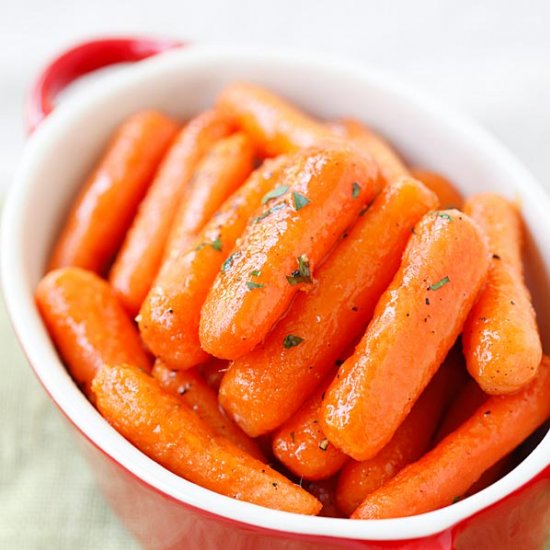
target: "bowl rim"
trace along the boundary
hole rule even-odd
[[[285,533],[357,540],[399,540],[420,538],[438,534],[504,498],[527,483],[547,466],[550,453],[550,431],[524,461],[506,476],[477,494],[445,508],[411,517],[379,520],[355,520],[306,516],[269,509],[214,493],[175,475],[147,457],[115,431],[99,414],[78,389],[63,367],[46,333],[33,301],[33,290],[23,269],[22,252],[23,216],[32,188],[33,163],[47,153],[49,143],[62,138],[66,124],[108,100],[114,92],[128,90],[164,76],[169,70],[184,70],[204,64],[237,63],[244,61],[262,63],[284,63],[309,67],[335,75],[344,73],[358,80],[386,90],[414,107],[436,115],[457,133],[473,141],[483,153],[503,165],[546,210],[550,209],[550,200],[541,186],[513,155],[492,136],[468,117],[445,105],[425,92],[421,92],[378,70],[365,64],[291,50],[249,49],[242,47],[195,46],[174,50],[136,64],[92,83],[82,92],[69,99],[44,122],[28,141],[25,147],[4,207],[2,226],[1,256],[2,282],[7,309],[18,339],[37,377],[53,401],[79,432],[101,452],[132,475],[158,492],[178,502],[239,523]]]

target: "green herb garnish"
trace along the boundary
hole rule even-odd
[[[313,281],[311,275],[311,271],[309,261],[306,255],[302,255],[297,258],[298,262],[298,269],[294,271],[291,275],[286,277],[289,284],[294,285],[302,283],[311,284]]]
[[[329,443],[328,439],[325,438],[319,443],[319,447],[322,451],[326,451],[328,447]]]
[[[204,242],[199,244],[195,249],[195,250],[199,251],[208,246],[212,247],[214,250],[218,251],[222,251],[222,242],[220,238],[218,236],[218,238],[211,242]]]
[[[438,212],[438,217],[446,219],[450,221],[452,221],[453,218],[448,214],[445,212]]]
[[[265,287],[263,286],[265,285],[261,283],[257,283],[252,281],[248,281],[246,284],[246,286],[250,289],[257,289]]]
[[[249,273],[253,276],[257,277],[261,275],[261,271],[259,270],[254,270]]]
[[[266,203],[270,200],[279,197],[288,191],[289,187],[287,185],[283,185],[278,187],[265,194],[261,201],[262,205]]]
[[[428,290],[431,290],[435,291],[439,289],[445,285],[446,284],[450,282],[449,276],[445,276],[444,278],[428,287]]]
[[[290,334],[284,338],[283,343],[284,348],[287,349],[294,347],[300,344],[304,339],[298,336],[297,336]]]
[[[221,269],[222,272],[224,273],[230,269],[232,267],[234,259],[240,256],[242,252],[236,252],[232,253],[223,263]]]
[[[357,199],[358,198],[361,191],[361,187],[359,183],[355,182],[352,185],[352,195],[353,199]]]
[[[308,198],[301,194],[297,192],[293,192],[292,194],[294,206],[296,211],[298,211],[304,207],[311,202]]]
[[[262,220],[269,216],[271,214],[281,209],[286,207],[286,205],[283,201],[283,203],[276,204],[276,205],[268,209],[260,215],[253,219],[254,223],[257,223]]]

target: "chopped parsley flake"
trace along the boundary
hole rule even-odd
[[[286,207],[286,203],[282,202],[268,209],[260,215],[253,219],[254,223],[257,223],[261,221],[273,213]]]
[[[447,213],[445,212],[438,212],[438,217],[446,219],[449,221],[452,221],[453,218]]]
[[[222,247],[223,245],[221,240],[218,236],[214,241],[210,242],[205,242],[201,243],[197,246],[195,250],[199,251],[208,246],[212,247],[214,250],[218,251],[222,251]]]
[[[296,211],[298,211],[304,207],[311,202],[308,198],[301,194],[297,192],[293,192],[292,195],[294,206]]]
[[[257,283],[252,281],[248,281],[246,284],[246,286],[250,289],[257,289],[265,287],[263,286],[265,285],[261,283]]]
[[[261,275],[261,271],[259,270],[253,270],[252,272],[251,270],[251,275],[256,277]]]
[[[298,269],[293,272],[290,276],[287,276],[287,281],[292,285],[303,283],[311,284],[313,281],[311,275],[311,271],[309,261],[306,255],[301,255],[297,258],[298,264]]]
[[[233,264],[234,259],[240,256],[242,254],[239,252],[234,252],[224,261],[220,270],[224,273],[230,269]]]
[[[352,185],[352,197],[353,199],[357,199],[359,196],[361,191],[361,187],[358,182],[354,182]]]
[[[444,278],[428,287],[428,290],[436,291],[442,287],[446,284],[450,282],[449,276],[445,276]]]
[[[283,343],[284,348],[287,349],[297,346],[305,339],[295,335],[289,334],[284,338]]]
[[[266,203],[270,200],[281,196],[288,191],[289,187],[287,185],[283,185],[278,187],[265,194],[261,201],[262,205]]]

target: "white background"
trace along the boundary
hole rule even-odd
[[[435,94],[472,115],[493,132],[515,152],[544,184],[550,181],[550,4],[547,0],[530,1],[498,0],[457,1],[415,0],[368,1],[334,0],[221,1],[209,0],[123,0],[0,0],[0,192],[8,185],[23,144],[22,110],[26,91],[42,66],[62,49],[86,37],[107,34],[144,34],[175,37],[192,41],[294,47],[309,51],[338,55],[375,65]]]

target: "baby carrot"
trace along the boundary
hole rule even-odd
[[[49,270],[67,266],[77,266],[101,273],[112,259],[123,240],[140,202],[145,194],[157,167],[175,135],[178,127],[174,121],[155,111],[144,111],[129,117],[117,130],[97,167],[88,179],[72,207],[52,254]]]
[[[237,427],[223,412],[219,406],[216,393],[212,390],[194,369],[190,369],[183,371],[175,371],[170,369],[159,360],[157,360],[152,371],[152,376],[158,381],[160,386],[171,393],[181,396],[182,401],[190,408],[219,435],[224,437],[243,450],[260,460],[265,460],[256,444]]]
[[[176,396],[162,389],[153,378],[133,366],[122,365],[104,367],[92,383],[99,411],[113,427],[140,450],[169,470],[203,487],[234,498],[276,509],[305,514],[317,514],[322,504],[315,498],[280,474],[218,435]]]
[[[262,198],[276,183],[288,159],[282,157],[275,160],[268,160],[252,174],[245,184],[230,197],[203,229],[188,252],[165,264],[142,306],[138,320],[142,337],[149,349],[172,368],[184,369],[203,363],[209,359],[209,355],[201,349],[199,339],[199,314],[209,289],[220,270],[230,269],[235,257],[230,252],[252,215],[260,204]]]
[[[516,394],[490,397],[468,420],[415,463],[409,465],[382,487],[369,495],[351,516],[356,519],[371,519],[409,516],[426,512],[449,505],[469,488],[485,471],[511,451],[550,416],[550,358],[544,357],[537,376],[529,385]]]
[[[321,417],[322,428],[329,440],[356,460],[365,460],[373,457],[388,443],[440,365],[461,331],[464,322],[485,280],[489,262],[488,248],[484,236],[470,218],[456,210],[430,212],[418,223],[404,253],[401,265],[394,279],[377,304],[373,318],[353,356],[345,362],[327,393]]]
[[[90,386],[94,377],[104,364],[130,361],[141,369],[150,370],[150,361],[143,348],[136,328],[117,299],[108,283],[93,273],[76,267],[69,267],[52,271],[41,280],[36,289],[36,302],[45,324],[69,372],[88,397],[91,397]]]
[[[184,194],[177,212],[166,248],[165,257],[169,259],[171,255],[177,256],[187,251],[191,241],[228,197],[240,187],[253,170],[254,156],[254,148],[249,138],[243,133],[236,133],[215,143],[209,152],[198,165],[194,175]]]
[[[516,208],[505,199],[495,194],[485,193],[468,198],[465,209],[487,234],[492,257],[487,284],[464,326],[463,343],[467,366],[470,373],[484,391],[490,394],[503,394],[516,392],[531,381],[536,374],[542,355],[542,348],[530,295],[523,278],[523,268],[521,258],[522,231],[520,216]]]
[[[328,382],[323,384],[309,399],[273,436],[273,451],[278,460],[295,474],[309,480],[317,480],[329,478],[341,469],[349,458],[330,443],[322,431],[319,424],[319,414],[325,391],[333,376],[329,376]]]
[[[390,183],[404,176],[410,176],[410,173],[404,162],[383,137],[369,128],[357,121],[352,119],[345,119],[332,125],[334,131],[351,139],[359,146],[369,153],[378,165],[381,173],[386,182]]]
[[[463,198],[460,193],[450,181],[438,173],[417,168],[411,168],[411,172],[412,176],[421,181],[438,196],[443,209],[455,208],[462,209],[463,203]]]
[[[313,147],[295,155],[295,162],[284,174],[277,187],[264,197],[264,207],[246,228],[238,245],[231,267],[218,275],[203,305],[200,322],[200,339],[203,349],[220,358],[235,359],[252,350],[265,336],[285,311],[298,291],[311,287],[311,275],[342,234],[379,190],[380,181],[373,163],[357,149],[338,140],[319,147]]]
[[[384,189],[374,201],[315,274],[316,283],[308,293],[299,293],[285,317],[280,320],[261,346],[231,363],[220,388],[220,400],[224,408],[248,434],[254,436],[271,431],[288,419],[301,405],[338,360],[342,358],[342,350],[363,333],[378,300],[398,269],[402,253],[411,234],[411,229],[425,213],[437,206],[437,198],[420,183],[410,179],[403,179]],[[298,346],[284,346],[288,335],[298,336],[301,340]]]
[[[320,123],[305,114],[297,108],[271,92],[253,84],[243,83],[235,83],[226,87],[219,96],[217,102],[217,108],[235,118],[239,127],[249,134],[263,156],[275,156],[282,154],[291,153],[312,145],[322,138],[330,137],[332,133]]]
[[[123,304],[132,316],[136,314],[152,283],[159,269],[172,223],[182,196],[199,162],[210,149],[215,142],[230,133],[232,129],[232,122],[216,111],[207,111],[194,118],[181,131],[167,154],[151,186],[140,207],[111,270],[109,278]]]
[[[336,501],[339,508],[348,516],[358,507],[367,495],[380,487],[408,464],[418,459],[428,448],[440,417],[452,394],[463,381],[463,368],[453,356],[458,353],[454,347],[444,364],[438,371],[387,445],[373,458],[361,462],[351,461],[346,464],[339,475],[336,493]]]

